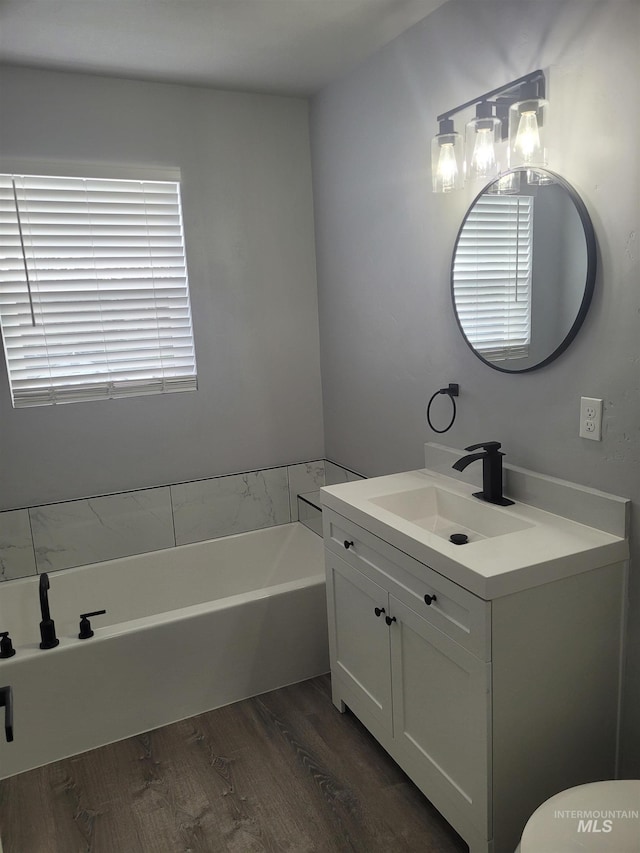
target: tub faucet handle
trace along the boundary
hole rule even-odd
[[[0,687],[0,707],[5,707],[5,721],[4,725],[5,729],[5,734],[7,742],[12,742],[14,738],[13,737],[13,694],[11,686],[7,686],[3,687]]]
[[[5,631],[6,632],[0,632],[0,658],[7,658],[12,657],[16,653],[13,647],[11,638],[9,636],[9,632]]]
[[[101,610],[83,614],[80,614],[80,621],[78,639],[88,639],[94,635],[89,619],[92,617],[105,614],[106,610]]]

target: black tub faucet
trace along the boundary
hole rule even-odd
[[[501,443],[494,441],[479,443],[464,448],[468,451],[477,451],[482,448],[481,452],[473,452],[459,459],[452,467],[456,470],[461,471],[474,461],[483,460],[483,490],[474,494],[474,496],[484,501],[503,506],[513,505],[514,501],[505,498],[502,493],[502,458],[505,454],[500,451]]]
[[[55,647],[59,644],[59,640],[56,636],[54,621],[51,619],[48,599],[49,581],[47,573],[40,574],[39,588],[39,592],[42,620],[40,624],[41,641],[40,646],[41,649],[50,649]]]

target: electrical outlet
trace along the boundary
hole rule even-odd
[[[582,397],[580,404],[580,424],[579,435],[584,438],[592,440],[600,441],[602,437],[602,420],[603,400],[595,398]]]

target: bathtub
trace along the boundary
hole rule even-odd
[[[33,577],[0,583],[0,631],[9,630],[17,654],[0,662],[0,687],[10,685],[13,691],[14,741],[7,743],[0,719],[0,778],[2,778],[329,671],[322,539],[297,522],[253,532],[50,573],[49,605],[60,643],[55,649],[40,650],[39,578]],[[107,614],[92,618],[93,638],[78,640],[80,613],[105,609]]]

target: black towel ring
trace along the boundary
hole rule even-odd
[[[449,430],[452,426],[455,420],[457,412],[455,400],[454,398],[459,395],[459,385],[456,383],[450,383],[447,388],[442,388],[435,392],[430,399],[427,405],[426,412],[427,423],[432,430],[437,433],[443,433]],[[430,417],[430,412],[431,406],[435,398],[442,394],[448,395],[452,404],[452,415],[449,424],[443,429],[439,429],[434,426]]]

